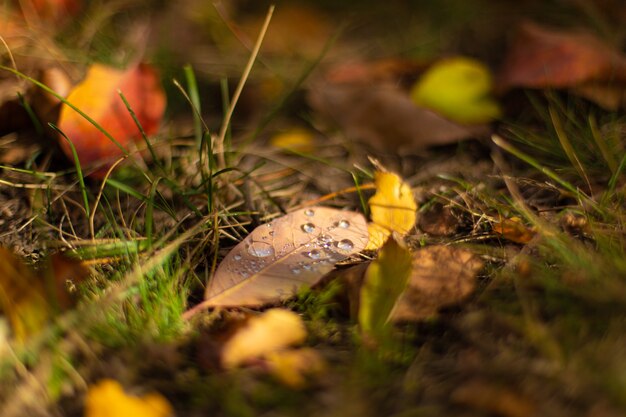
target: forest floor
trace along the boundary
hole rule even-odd
[[[626,116],[626,8],[621,1],[442,1],[436,2],[316,1],[252,2],[115,2],[11,1],[0,9],[0,299],[0,416],[261,416],[531,416],[612,417],[626,414]],[[340,208],[353,224],[366,218],[378,224],[372,197],[399,193],[411,214],[407,229],[388,229],[401,249],[371,247],[348,254],[309,284],[265,303],[253,303],[252,291],[268,291],[264,269],[238,272],[248,289],[221,308],[209,290],[240,243],[253,249],[252,235],[272,221],[299,218],[305,209]],[[401,320],[392,286],[371,290],[375,266],[409,275],[408,288],[430,279]],[[233,342],[272,308],[294,312],[304,327],[271,327],[246,339],[234,354]],[[276,350],[230,363],[228,357],[257,346],[280,345]],[[407,271],[384,259],[405,253],[413,259]],[[296,236],[317,225],[301,223],[287,234],[297,253]],[[125,393],[102,390],[104,381],[119,383]],[[93,119],[63,115],[71,105]],[[427,86],[426,75],[443,62],[443,69]],[[381,178],[390,172],[398,182],[383,186]],[[90,80],[84,92],[74,94],[83,78]],[[103,78],[89,79],[98,64]]]

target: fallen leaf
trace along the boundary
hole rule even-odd
[[[271,309],[261,314],[251,318],[232,336],[224,343],[221,356],[221,363],[224,369],[236,368],[254,359],[261,358],[273,353],[303,342],[307,335],[306,329],[301,319],[297,314],[285,309]]]
[[[287,150],[291,150],[303,153],[309,153],[314,151],[314,143],[315,142],[313,134],[309,131],[301,128],[295,128],[275,135],[270,140],[270,144],[275,147]]]
[[[441,307],[458,303],[464,299],[474,290],[476,283],[476,276],[483,266],[483,262],[468,249],[437,245],[418,249],[413,255],[412,271],[405,291],[399,299],[392,314],[391,320],[395,322],[404,321],[418,321],[435,316]]]
[[[16,255],[7,249],[0,247],[0,309],[8,319],[15,339],[19,343],[24,343],[32,336],[40,332],[58,311],[64,311],[75,305],[77,292],[76,287],[89,275],[89,271],[79,261],[68,258],[60,254],[54,254],[37,272],[28,266]]]
[[[302,348],[283,351],[277,351],[269,353],[266,357],[266,363],[272,375],[284,384],[295,389],[300,389],[306,386],[307,376],[318,375],[326,370],[326,363],[316,350],[309,348]]]
[[[224,258],[207,287],[204,304],[208,307],[223,306],[258,306],[290,298],[301,288],[313,285],[334,268],[334,264],[364,249],[368,240],[366,220],[360,213],[323,207],[312,207],[293,212],[256,228]]]
[[[454,390],[451,395],[451,401],[465,408],[469,407],[482,413],[504,417],[525,417],[535,415],[536,407],[530,400],[520,393],[515,392],[503,386],[476,378],[465,383]]]
[[[384,227],[372,222],[367,224],[369,238],[367,246],[366,245],[365,250],[377,250],[381,248],[385,243],[391,234],[390,230]]]
[[[92,386],[90,386],[85,399],[85,417],[170,417],[174,415],[172,407],[168,401],[160,393],[150,393],[140,397],[126,394],[120,384],[116,380],[105,379]]]
[[[433,236],[449,236],[455,234],[460,225],[459,220],[448,206],[444,206],[440,203],[435,203],[427,210],[421,213],[419,217],[419,226],[422,231]]]
[[[124,71],[98,64],[94,64],[88,71],[84,80],[73,89],[68,96],[67,100],[94,120],[114,138],[123,147],[128,151],[128,145],[142,140],[142,135],[118,93],[120,90],[124,95],[147,136],[156,133],[165,109],[166,99],[155,69],[145,64],[141,64]],[[104,134],[77,112],[65,104],[61,110],[58,126],[69,138],[76,149],[81,164],[86,165],[101,163],[107,168],[118,158],[123,155],[123,151]],[[61,138],[60,144],[67,157],[73,160],[71,148],[67,141]],[[107,172],[104,168],[93,174],[101,177]]]
[[[283,57],[290,55],[310,57],[318,55],[332,36],[333,28],[327,17],[320,12],[319,8],[308,7],[301,3],[295,4],[286,3],[281,7],[276,8],[263,43],[263,50],[267,53],[277,54]],[[248,20],[242,24],[243,31],[248,35],[248,39],[255,39],[259,32],[265,17],[265,15]]]
[[[492,87],[492,78],[489,69],[480,61],[466,57],[454,57],[441,60],[432,65],[416,82],[410,92],[411,99],[418,105],[433,110],[449,119],[459,123],[470,124],[478,124],[487,123],[501,116],[500,106],[491,95]]]
[[[68,257],[60,253],[56,253],[51,255],[46,263],[42,273],[46,282],[54,284],[53,294],[51,294],[51,302],[58,310],[63,311],[67,310],[76,305],[78,293],[78,288],[90,275],[90,271],[80,260]]]
[[[39,18],[46,21],[48,23],[57,22],[57,23],[66,21],[71,17],[76,15],[82,8],[82,0],[28,0],[24,1],[20,0],[16,2],[21,8],[22,12],[25,16],[32,17],[33,12]]]
[[[366,271],[360,294],[360,300],[358,312],[358,320],[360,328],[365,337],[372,338],[379,341],[383,338],[387,328],[387,324],[398,299],[405,289],[411,270],[411,253],[397,242],[395,237],[387,241],[380,251],[378,258],[371,263]]]
[[[37,278],[33,270],[26,265],[20,258],[9,250],[0,247],[0,308],[8,319],[15,339],[19,343],[23,343],[30,337],[40,332],[53,315],[53,310],[46,297],[46,293],[43,281]]]
[[[372,243],[367,245],[367,249],[378,249],[374,245],[382,241],[383,243],[391,232],[395,232],[402,236],[406,235],[414,226],[416,222],[416,215],[417,205],[410,186],[403,181],[398,175],[390,172],[385,172],[378,170],[375,174],[375,181],[376,193],[370,198],[368,202],[370,209],[370,217],[375,226],[369,226],[368,229],[372,234],[370,238]],[[384,233],[384,228],[390,233]]]
[[[611,91],[610,95],[616,97],[600,97],[600,104],[615,105],[615,100],[623,100],[623,91],[626,80],[626,56],[607,44],[591,33],[579,31],[562,31],[541,26],[534,23],[526,22],[520,28],[505,58],[498,79],[498,90],[505,91],[515,87],[540,88],[576,88],[588,95],[600,94],[596,91],[591,91],[589,87],[582,87],[588,84],[597,87],[599,82]]]
[[[515,217],[508,219],[501,219],[500,222],[493,225],[492,230],[503,238],[516,243],[525,244],[531,241],[537,232],[529,228],[524,225],[519,218]]]
[[[361,142],[376,151],[396,154],[420,151],[429,146],[452,144],[463,140],[487,135],[491,129],[485,125],[468,126],[455,123],[432,111],[415,105],[407,93],[396,86],[387,82],[379,84],[359,83],[336,83],[322,81],[312,84],[307,93],[307,100],[313,109],[339,126],[349,139]]]

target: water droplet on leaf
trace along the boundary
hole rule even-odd
[[[305,215],[309,217],[315,216],[314,215],[314,210],[310,209],[306,209],[304,212]]]
[[[258,241],[250,244],[248,248],[248,253],[253,256],[258,257],[266,257],[270,256],[274,254],[274,250],[271,244],[264,242],[258,242]]]
[[[312,233],[315,229],[315,225],[311,223],[306,223],[302,225],[301,224],[301,229],[306,233]]]
[[[337,223],[337,227],[344,229],[346,229],[350,227],[350,223],[348,220],[342,219]]]
[[[306,254],[309,258],[314,259],[319,259],[322,257],[322,253],[319,250],[315,249]]]
[[[348,251],[353,249],[354,245],[352,241],[348,239],[344,239],[336,243],[337,248],[342,249],[340,250]]]

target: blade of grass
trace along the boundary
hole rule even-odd
[[[548,108],[552,123],[560,143],[568,158],[580,176],[587,184],[590,193],[592,193],[592,188],[588,177],[564,129],[561,121],[553,106],[551,104]]]
[[[201,104],[197,81],[193,69],[191,65],[185,65],[183,69],[188,89],[189,99],[194,109],[193,115],[194,137],[199,151],[201,149],[203,136],[201,110]]]
[[[224,153],[224,142],[229,125],[236,106],[244,86],[251,72],[253,66],[262,44],[274,11],[274,7],[272,4],[269,9],[253,50],[248,61],[238,84],[235,90],[228,110],[224,116],[218,137],[216,143],[216,150],[219,168],[226,168],[226,163]]]
[[[157,157],[156,153],[145,132],[134,111],[127,100],[123,93],[118,89],[118,94],[122,100],[129,114],[132,118],[138,129],[151,155],[153,161],[162,172],[165,173],[165,169],[162,165]]]
[[[154,223],[153,221],[154,201],[155,195],[157,192],[157,188],[159,181],[160,183],[161,178],[158,178],[152,183],[149,194],[144,221],[145,227],[145,233],[149,250],[152,246],[153,236],[153,227]]]
[[[83,198],[84,209],[87,216],[89,218],[91,214],[87,193],[87,189],[85,185],[84,178],[79,158],[76,150],[72,141],[55,125],[49,122],[49,126],[63,137],[68,143],[71,149],[75,165],[81,193]]]

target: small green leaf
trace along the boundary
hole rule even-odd
[[[476,124],[486,123],[500,116],[501,112],[499,105],[490,95],[492,87],[492,78],[488,68],[479,61],[465,57],[456,57],[439,61],[427,70],[412,88],[410,94],[412,101],[416,104],[433,110],[451,120],[459,123]]]
[[[412,261],[410,252],[399,244],[395,238],[390,238],[381,249],[378,259],[372,262],[365,273],[364,283],[361,289],[360,302],[358,317],[361,330],[364,336],[372,338],[377,341],[381,341],[387,333],[389,318],[398,299],[405,289],[411,271]]]

